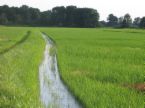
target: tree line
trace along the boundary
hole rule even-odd
[[[112,14],[109,14],[108,18],[107,16],[107,21],[99,21],[99,14],[97,10],[90,8],[79,8],[75,6],[69,6],[65,7],[63,6],[59,6],[55,7],[51,10],[41,12],[39,9],[30,7],[26,5],[24,5],[20,7],[10,7],[6,5],[2,5],[4,6],[0,6],[0,25],[18,25],[37,26],[48,26],[67,27],[98,27],[102,26],[107,27],[119,27],[123,28],[134,27],[139,28],[137,27],[145,28],[145,17],[142,18],[138,17],[133,20],[129,14],[126,14],[122,17],[118,17]]]
[[[29,7],[25,5],[21,6],[20,8],[16,7],[10,7],[6,5],[2,6],[0,6],[0,24],[5,25],[23,25],[40,26],[51,26],[68,27],[97,27],[99,23],[99,14],[97,11],[97,10],[90,8],[78,8],[75,6],[69,6],[65,7],[63,6],[55,7],[51,10],[40,12],[40,10],[36,8]]]
[[[126,13],[128,14],[126,14],[122,17],[119,17],[119,18],[116,16],[112,14],[109,14],[107,18],[107,21],[100,21],[101,26],[107,27],[111,27],[126,28],[145,28],[145,17],[139,18],[141,17],[137,17],[133,19],[135,20],[132,19],[130,14]]]

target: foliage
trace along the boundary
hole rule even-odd
[[[115,27],[118,23],[118,18],[112,14],[109,14],[108,19],[107,17],[108,22],[108,26]]]
[[[58,26],[63,27],[61,26],[74,27],[94,27],[98,26],[99,14],[97,11],[97,10],[89,8],[78,8],[75,6],[68,6],[65,8],[64,6],[56,7],[55,7],[51,10],[46,11],[42,12],[40,12],[40,10],[36,8],[32,8],[25,5],[21,6],[20,8],[14,7],[9,7],[6,5],[2,6],[0,6],[0,24],[5,25],[23,25],[40,26]]]
[[[67,27],[71,27],[75,26],[75,10],[78,8],[75,6],[67,6],[66,9],[66,17],[65,24]]]
[[[2,13],[0,17],[0,24],[3,24],[4,25],[8,23],[8,20],[6,14]]]
[[[53,25],[58,26],[64,26],[65,22],[65,15],[66,17],[65,11],[66,11],[64,6],[60,6],[62,7],[56,7],[52,9],[52,21]]]
[[[122,24],[122,28],[126,28],[131,27],[132,21],[131,16],[129,14],[125,14],[124,17]]]
[[[24,5],[18,8],[19,7],[10,7],[6,5],[2,5],[4,6],[0,6],[0,24],[3,25],[21,25],[26,26],[24,25],[31,26],[47,26],[52,27],[50,26],[63,27],[80,27],[85,28],[104,27],[128,28],[133,27],[137,28],[139,27],[143,28],[144,22],[143,20],[141,23],[141,19],[140,17],[136,17],[133,22],[131,17],[129,14],[125,14],[123,17],[119,17],[119,18],[113,14],[109,14],[107,18],[107,22],[105,21],[100,21],[99,23],[99,14],[97,10],[90,8],[79,8],[75,6],[72,5],[64,7],[65,6],[57,6],[49,10],[41,12],[39,9],[35,8],[29,7],[26,5]]]
[[[135,19],[134,17],[133,25],[137,27],[139,27],[139,26],[141,22],[141,18],[140,17],[136,17]]]
[[[145,17],[143,17],[140,22],[140,26],[141,28],[145,28]]]
[[[80,8],[76,9],[76,11],[75,18],[76,16],[75,21],[75,22],[78,28],[79,27],[94,27],[98,26],[99,15],[97,11],[93,9],[89,8]]]

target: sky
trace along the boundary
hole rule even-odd
[[[132,17],[133,18],[137,17],[141,17],[145,16],[145,0],[0,0],[0,5],[6,5],[4,4],[11,6],[15,6],[20,7],[22,5],[27,5],[31,7],[39,8],[41,11],[45,11],[46,10],[51,9],[56,6],[63,6],[74,5],[78,7],[87,7],[97,9],[100,15],[100,20],[106,20],[108,15],[111,13],[112,13],[117,16],[120,17],[120,16],[124,16],[124,14],[129,13]]]

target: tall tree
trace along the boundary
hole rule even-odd
[[[3,12],[0,16],[0,24],[4,25],[8,24],[8,20],[6,14],[4,13]]]
[[[99,13],[97,12],[98,11],[90,8],[77,8],[75,13],[76,19],[75,17],[75,22],[78,27],[95,27],[99,25],[99,20],[98,22],[99,18]]]
[[[72,27],[75,26],[75,10],[78,8],[75,6],[67,6],[66,9],[66,14],[65,21],[65,25],[68,26]]]
[[[35,8],[29,8],[30,20],[30,24],[37,25],[38,22],[36,21],[39,21],[40,17],[40,10]]]
[[[133,24],[136,26],[139,26],[141,19],[140,17],[135,17],[137,18],[134,18]]]
[[[29,11],[29,7],[25,5],[24,5],[20,7],[20,15],[21,15],[23,20],[23,24],[30,24],[31,22],[31,13]]]
[[[64,26],[66,14],[65,13],[65,7],[63,6],[59,6],[61,7],[56,7],[52,9],[52,21],[55,26]]]
[[[125,28],[131,27],[132,21],[132,19],[130,15],[129,14],[125,14],[122,24],[122,27]]]
[[[108,19],[107,17],[108,25],[108,26],[115,27],[116,27],[118,23],[118,19],[117,16],[112,15],[114,14],[109,14]]]
[[[135,27],[139,27],[141,19],[140,17],[135,17],[137,18],[134,18],[133,24]]]
[[[122,24],[124,18],[123,17],[119,17],[118,19],[118,23],[121,24]]]
[[[76,27],[94,27],[98,26],[99,14],[97,11],[97,10],[89,8],[78,8],[75,6],[67,6],[66,8],[63,6],[56,7],[51,10],[46,11],[42,12],[40,12],[40,10],[36,8],[29,7],[26,5],[21,6],[20,8],[16,7],[9,7],[6,5],[2,6],[0,6],[0,24],[22,25],[26,25],[37,26],[37,25],[44,26],[59,26]]]
[[[39,23],[40,26],[48,26],[52,25],[51,16],[52,12],[49,10],[47,11],[41,12]]]
[[[140,22],[140,26],[141,28],[145,28],[145,17],[143,17]]]
[[[16,14],[14,20],[13,24],[15,24],[19,25],[23,23],[23,20],[21,16],[22,15]]]

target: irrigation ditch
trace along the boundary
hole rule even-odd
[[[44,53],[44,57],[42,62],[40,66],[39,67],[39,71],[40,89],[40,97],[42,102],[45,107],[46,108],[82,108],[78,101],[77,101],[64,84],[61,79],[59,73],[57,64],[57,60],[55,46],[54,42],[45,34],[43,32],[42,35],[46,43],[46,45]]]

